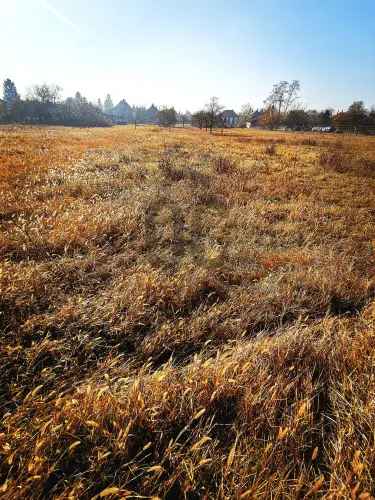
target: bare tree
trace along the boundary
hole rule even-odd
[[[300,84],[299,80],[293,80],[292,82],[282,81],[274,85],[271,93],[267,99],[264,102],[266,106],[267,114],[266,112],[268,127],[273,128],[281,123],[282,115],[288,112],[299,98]]]
[[[40,85],[35,85],[28,90],[27,99],[40,102],[44,104],[52,103],[55,104],[60,100],[62,88],[55,84],[50,84],[44,83]]]
[[[290,83],[286,81],[282,81],[274,85],[271,93],[267,99],[266,99],[265,103],[269,105],[274,106],[278,113],[284,113],[288,112],[299,97],[300,85],[299,80],[295,80]]]
[[[211,97],[209,102],[205,107],[207,113],[208,121],[208,126],[210,130],[211,134],[213,129],[217,124],[218,126],[220,114],[223,108],[220,104],[218,98],[216,97]]]
[[[206,128],[207,131],[208,125],[208,113],[204,110],[200,110],[192,115],[191,121],[193,126],[198,127],[201,129]]]
[[[61,100],[61,93],[63,89],[59,86],[60,85],[52,84],[49,86],[50,90],[50,94],[52,102],[55,104]]]
[[[158,113],[158,121],[161,126],[168,127],[174,126],[177,122],[177,114],[174,108],[173,107],[169,108],[167,107],[163,107]]]
[[[177,115],[177,122],[182,125],[183,128],[186,126],[184,125],[191,122],[191,113],[188,111],[184,112],[178,112]]]
[[[247,103],[242,106],[241,111],[239,115],[239,121],[238,125],[241,127],[245,127],[246,123],[250,122],[254,111],[251,105],[252,104]]]

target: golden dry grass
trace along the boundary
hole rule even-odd
[[[234,130],[211,135],[195,130],[117,127],[110,129],[84,129],[3,127],[0,131],[0,410],[3,417],[0,432],[0,497],[6,499],[35,498],[311,498],[315,497],[368,499],[375,495],[375,221],[375,139],[361,137],[278,133]]]

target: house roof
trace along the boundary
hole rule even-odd
[[[224,110],[221,114],[221,116],[225,118],[228,117],[237,117],[237,115],[234,110]]]
[[[122,114],[127,112],[131,112],[131,108],[130,106],[125,99],[122,99],[112,110],[112,114]]]

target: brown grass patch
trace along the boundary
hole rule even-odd
[[[118,127],[110,129],[85,129],[6,127],[0,129],[0,367],[0,409],[3,418],[0,431],[0,489],[2,498],[234,498],[371,498],[375,490],[374,432],[375,354],[375,225],[374,139],[361,137],[324,135],[238,130],[212,135],[197,130]]]

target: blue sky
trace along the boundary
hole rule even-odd
[[[11,77],[22,95],[31,84],[44,82],[57,83],[63,87],[65,97],[79,90],[90,99],[104,98],[108,91],[115,102],[125,97],[130,103],[174,105],[178,110],[197,110],[214,94],[227,107],[237,109],[249,101],[255,108],[260,106],[276,81],[300,79],[302,87],[302,102],[309,108],[345,108],[354,100],[363,99],[368,107],[375,105],[375,0],[209,0],[203,1],[150,0],[0,0],[0,78]]]

